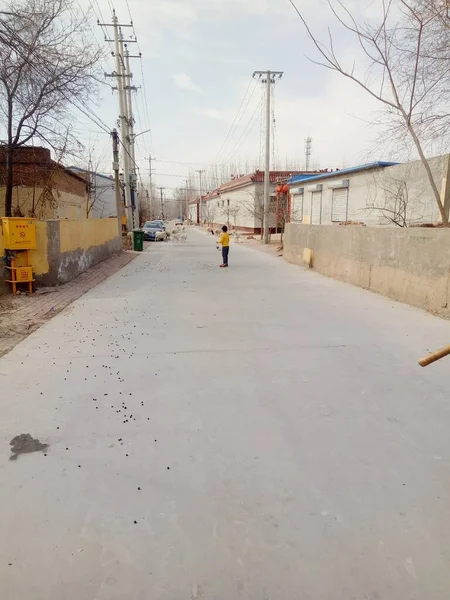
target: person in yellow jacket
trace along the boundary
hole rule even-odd
[[[228,260],[230,245],[230,237],[228,233],[228,228],[224,225],[222,228],[222,234],[219,240],[218,239],[218,244],[222,244],[222,257],[223,263],[219,266],[222,268],[228,268]]]

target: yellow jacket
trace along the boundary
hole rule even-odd
[[[224,247],[229,247],[230,243],[230,238],[229,234],[224,232],[221,236],[217,243],[221,244]]]

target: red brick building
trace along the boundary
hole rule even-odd
[[[50,150],[40,147],[22,147],[14,151],[13,176],[13,216],[31,216],[40,219],[86,219],[88,195],[88,182],[82,177],[72,172],[56,161],[52,160]],[[5,149],[0,147],[0,216],[5,216],[6,153]]]

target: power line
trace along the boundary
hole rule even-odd
[[[104,132],[110,136],[111,132],[108,127],[92,110],[90,115],[89,113],[89,109],[85,109],[81,107],[74,103],[74,106],[95,124]],[[120,137],[118,139],[120,144],[130,160],[135,167],[138,172],[140,181],[143,185],[141,174],[140,176],[140,168],[138,164],[129,151],[126,145],[122,141]]]
[[[96,125],[104,132],[110,135],[111,131],[105,123],[92,111],[89,113],[90,110],[89,107],[83,107],[78,105],[74,99],[73,106],[76,108]]]
[[[252,92],[249,97],[244,109],[240,115],[241,111],[251,87],[254,82],[253,77],[250,81],[240,105],[231,125],[226,136],[224,141],[221,146],[213,161],[213,163],[217,160],[220,155],[224,152],[227,145],[228,140],[231,140],[234,134],[239,126],[257,87],[257,85],[254,86]],[[239,114],[240,116],[238,121]]]
[[[240,137],[238,141],[231,152],[227,157],[226,164],[229,164],[234,157],[247,139],[257,122],[259,117],[259,112],[262,107],[263,101],[261,100],[252,116],[248,122]]]

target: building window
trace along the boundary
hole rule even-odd
[[[230,206],[230,201],[231,200],[227,199],[227,206]]]

